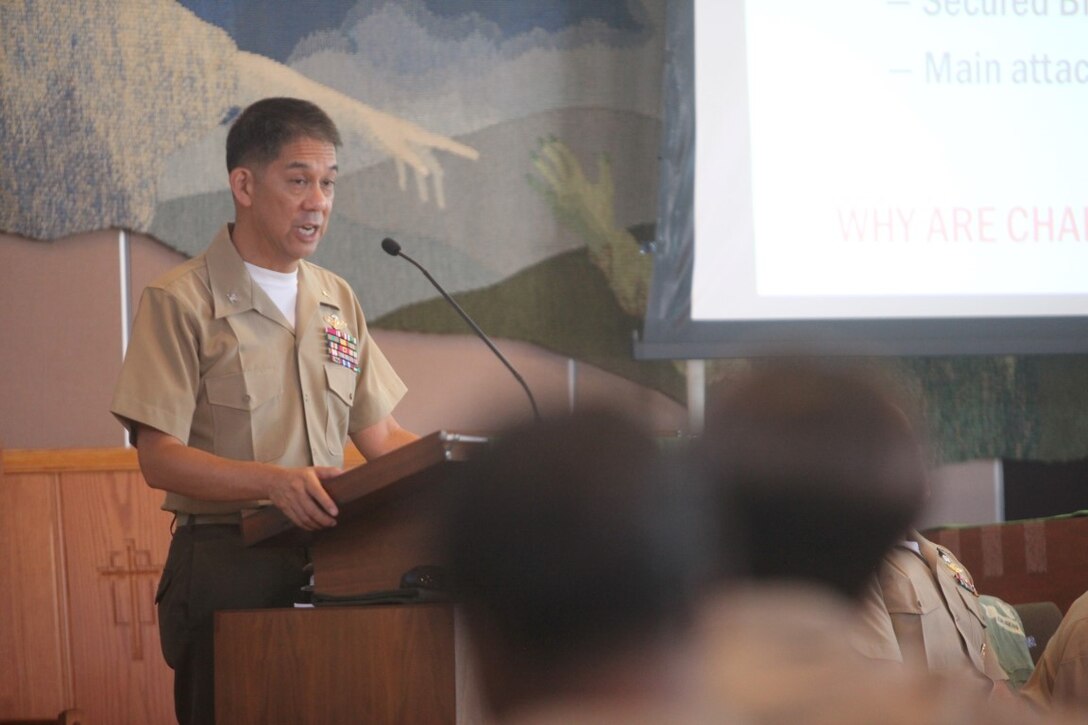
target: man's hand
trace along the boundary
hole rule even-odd
[[[341,474],[341,469],[330,467],[299,468],[276,469],[268,488],[268,497],[274,505],[288,517],[296,526],[309,531],[335,526],[338,507],[320,482]]]

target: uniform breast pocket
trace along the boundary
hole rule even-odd
[[[214,426],[214,448],[217,455],[237,460],[274,461],[282,457],[286,438],[278,428],[283,425],[301,425],[302,421],[283,421],[278,414],[283,385],[282,372],[274,370],[257,370],[237,373],[206,379],[205,384]]]
[[[890,614],[912,615],[923,616],[933,611],[942,605],[941,597],[936,590],[928,587],[917,588],[914,582],[907,576],[892,583],[885,580],[881,580],[884,596],[885,604]]]
[[[935,586],[930,586],[927,580],[928,572],[921,570],[913,574],[890,566],[879,576],[885,605],[889,613],[904,663],[921,666],[930,665],[929,652],[934,642],[939,641],[949,634],[942,623],[946,616],[943,600]]]
[[[356,392],[357,374],[351,370],[338,365],[326,365],[325,369],[327,389],[326,394],[326,440],[330,453],[337,458],[342,456],[344,443],[347,436],[350,414]]]

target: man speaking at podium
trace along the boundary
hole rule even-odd
[[[236,216],[202,253],[159,278],[143,292],[111,410],[130,431],[146,481],[166,493],[163,508],[176,514],[176,528],[156,597],[163,655],[175,672],[175,711],[181,723],[214,723],[213,614],[215,610],[290,606],[307,580],[305,548],[245,548],[239,524],[243,510],[274,504],[299,528],[315,530],[336,525],[337,508],[321,482],[341,472],[344,442],[348,436],[369,460],[416,438],[391,416],[406,388],[371,338],[360,305],[350,286],[341,277],[305,261],[317,248],[328,224],[333,203],[340,135],[332,120],[315,104],[292,98],[267,98],[251,105],[232,123],[225,151]]]

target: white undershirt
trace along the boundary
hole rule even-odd
[[[298,271],[283,273],[278,272],[254,265],[248,262],[244,262],[252,278],[271,299],[284,315],[293,329],[295,324],[295,310],[298,286]]]

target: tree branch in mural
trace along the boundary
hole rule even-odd
[[[614,220],[614,186],[610,161],[604,153],[597,158],[598,171],[596,184],[586,178],[579,161],[570,148],[555,138],[540,141],[540,149],[532,155],[534,167],[544,180],[528,175],[528,181],[552,206],[558,218],[585,239],[590,261],[603,272],[616,299],[626,313],[638,318],[644,317],[652,269],[652,257],[643,253],[637,240],[628,230],[616,227]],[[712,360],[707,362],[705,373],[708,386],[728,383],[748,368],[748,360]],[[686,376],[685,362],[677,361],[672,364],[681,376]]]
[[[355,132],[364,136],[393,157],[396,164],[399,186],[404,191],[407,186],[407,167],[411,168],[414,173],[418,195],[422,202],[429,201],[428,179],[433,185],[435,203],[445,209],[445,199],[442,168],[434,154],[435,150],[444,151],[472,160],[478,159],[480,153],[476,149],[425,129],[411,122],[380,111],[338,91],[310,79],[287,66],[257,54],[238,51],[238,64],[240,86],[239,91],[246,104],[270,95],[287,95],[306,98],[318,104],[335,119],[342,132]]]
[[[592,183],[585,175],[581,163],[568,146],[554,137],[540,141],[539,149],[532,154],[533,165],[539,177],[527,174],[527,182],[549,202],[560,221],[570,227],[585,240],[590,260],[604,275],[621,308],[630,315],[641,319],[645,313],[652,263],[650,256],[643,253],[637,240],[627,229],[616,227],[614,211],[614,186],[611,163],[606,154],[597,156],[597,181]]]

